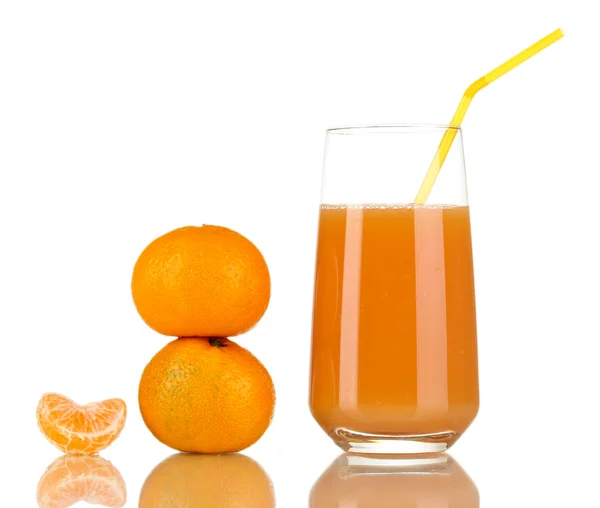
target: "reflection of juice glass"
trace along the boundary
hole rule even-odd
[[[340,447],[353,452],[404,454],[442,452],[452,445],[475,418],[479,405],[475,311],[470,227],[460,130],[426,206],[409,205],[447,126],[380,126],[328,130],[316,264],[310,404],[315,419]]]
[[[414,460],[370,458],[348,455],[342,455],[324,472],[312,488],[309,501],[309,508],[387,508],[392,506],[396,508],[480,508],[479,495],[476,486],[466,473],[450,456],[442,455],[429,459],[418,459]]]

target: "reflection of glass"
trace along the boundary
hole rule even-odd
[[[453,458],[447,455],[442,455],[429,459],[397,459],[367,458],[349,455],[342,455],[322,474],[311,490],[309,508],[405,508],[425,507],[429,508],[479,508],[479,495],[476,487],[469,477]]]
[[[389,126],[331,129],[327,135],[316,265],[310,405],[314,418],[342,449],[359,453],[415,454],[446,451],[475,419],[479,404],[474,290],[470,227],[460,129],[427,205],[410,205],[447,126]]]
[[[127,496],[125,483],[119,471],[108,461],[98,456],[81,456],[63,455],[52,463],[40,479],[37,490],[37,500],[40,508],[65,508],[80,502],[114,508],[119,508],[125,505]]]
[[[208,455],[176,454],[169,457],[158,465],[149,475],[144,484],[140,495],[139,508],[174,507],[206,508],[244,506],[262,508],[275,507],[274,491],[269,477],[259,464],[245,455],[235,453],[226,455]]]

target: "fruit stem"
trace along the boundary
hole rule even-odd
[[[221,347],[226,347],[227,344],[224,342],[222,338],[216,337],[212,337],[210,338],[209,339],[209,344],[214,347],[223,348]]]

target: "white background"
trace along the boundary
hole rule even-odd
[[[472,218],[479,332],[482,406],[478,419],[451,452],[478,485],[483,507],[596,505],[600,370],[598,366],[600,272],[598,185],[600,147],[600,43],[593,1],[520,0],[431,2],[306,0],[189,2],[49,1],[6,0],[0,4],[0,364],[3,501],[12,506],[35,506],[35,487],[46,466],[58,455],[37,430],[34,409],[42,392],[59,391],[82,403],[117,396],[128,401],[130,416],[120,439],[102,454],[123,473],[129,492],[128,506],[136,506],[141,485],[152,468],[171,453],[145,429],[137,408],[137,384],[144,365],[168,340],[146,327],[133,308],[129,286],[133,263],[148,241],[178,226],[211,223],[235,228],[259,245],[270,267],[273,284],[271,305],[261,324],[238,341],[262,360],[274,378],[278,396],[275,420],[261,441],[245,452],[263,465],[273,481],[279,507],[306,507],[310,487],[339,451],[311,419],[307,403],[313,272],[324,130],[330,126],[367,123],[448,122],[466,85],[560,25],[567,37],[478,94],[463,124]]]

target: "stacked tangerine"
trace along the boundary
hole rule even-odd
[[[184,452],[219,453],[240,451],[256,442],[264,433],[271,421],[275,402],[274,386],[269,373],[257,358],[228,338],[244,333],[254,327],[266,311],[270,297],[270,278],[267,264],[257,247],[245,237],[228,228],[207,225],[200,227],[184,227],[163,235],[149,244],[139,257],[133,270],[132,291],[135,306],[143,319],[154,331],[176,338],[156,354],[144,370],[139,387],[139,405],[145,424],[158,440],[170,447]]]

